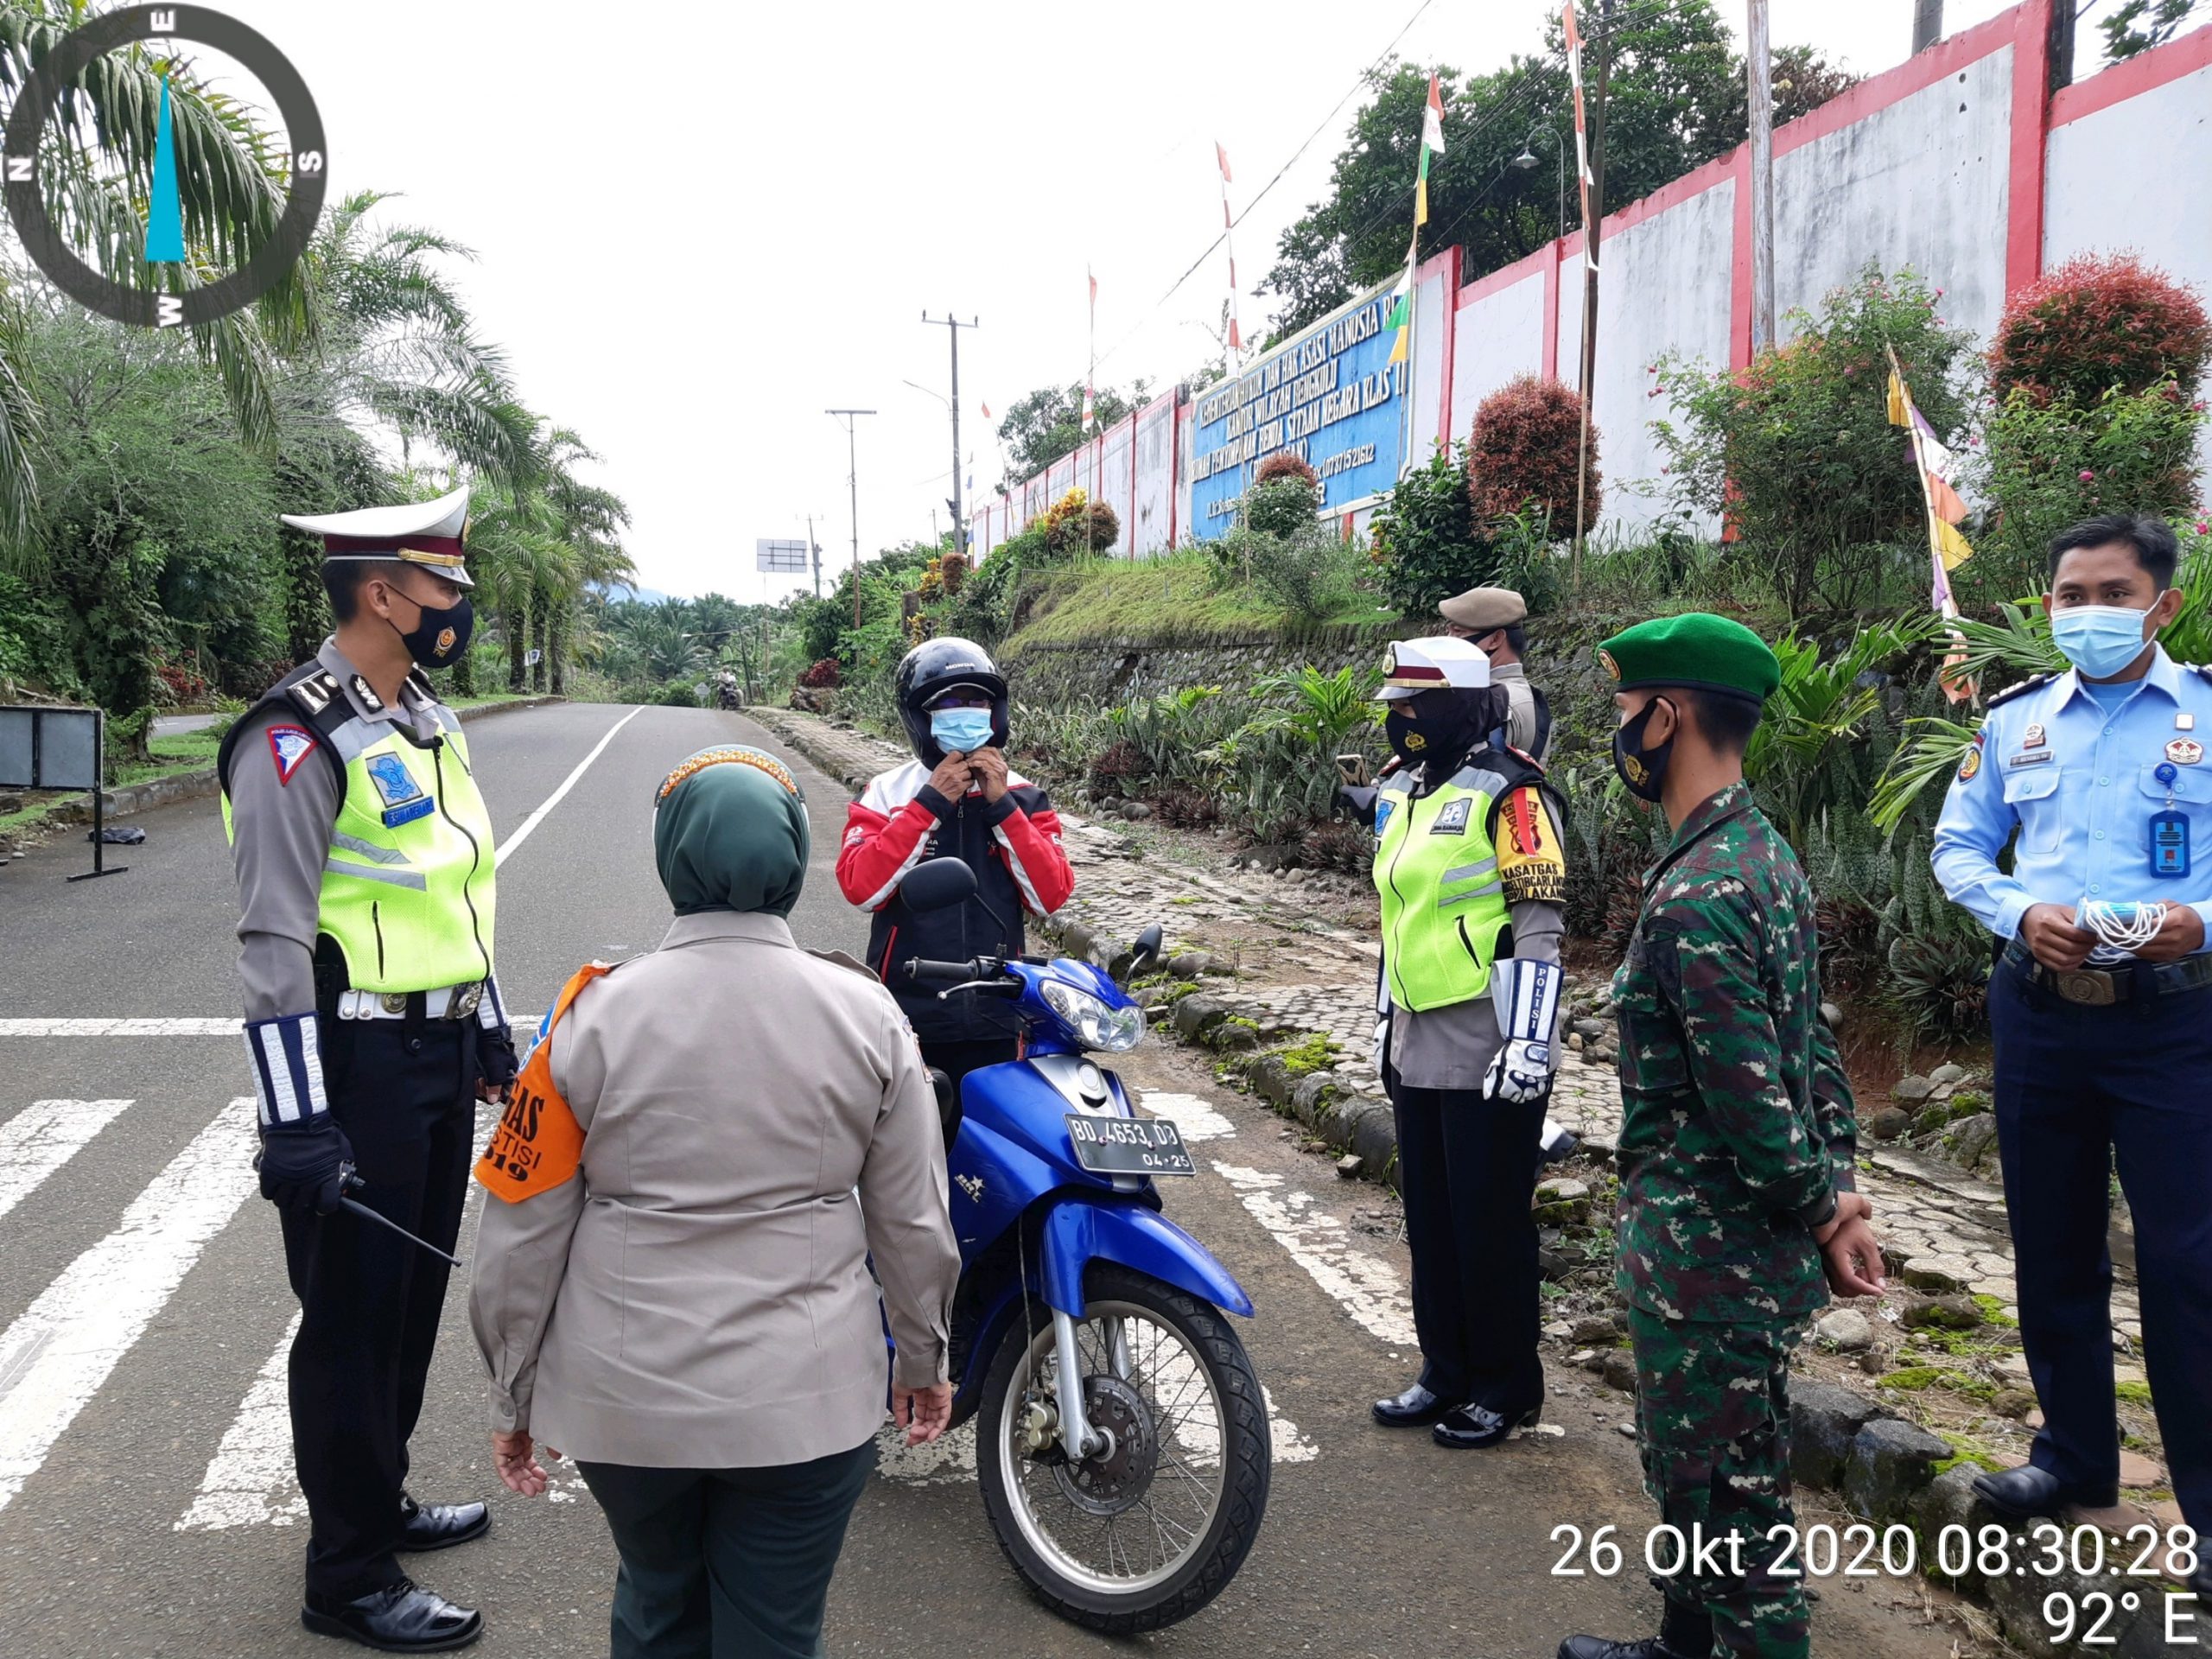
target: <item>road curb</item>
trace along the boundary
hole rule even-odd
[[[125,817],[161,807],[218,793],[219,785],[216,769],[211,766],[105,791],[104,816],[108,821]],[[567,697],[546,696],[480,705],[458,711],[463,723],[499,714],[565,702]],[[92,815],[91,797],[89,793],[57,801],[46,822],[58,828],[89,824]]]

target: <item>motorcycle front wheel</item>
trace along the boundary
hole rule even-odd
[[[1215,1597],[1236,1573],[1255,1538],[1268,1497],[1272,1456],[1264,1395],[1235,1328],[1213,1307],[1147,1275],[1104,1263],[1090,1274],[1086,1314],[1075,1326],[1087,1414],[1106,1443],[1080,1462],[1067,1459],[1058,1440],[1058,1361],[1049,1309],[1033,1300],[1029,1330],[1011,1329],[994,1357],[977,1414],[977,1457],[985,1507],[1002,1550],[1034,1592],[1058,1614],[1087,1628],[1117,1636],[1153,1630],[1185,1619]]]

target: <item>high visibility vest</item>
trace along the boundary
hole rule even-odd
[[[288,677],[263,700],[298,716],[327,760],[339,768],[344,791],[319,889],[318,931],[331,938],[344,956],[350,988],[379,994],[423,991],[484,979],[493,973],[496,881],[492,823],[471,772],[466,741],[458,719],[441,703],[435,709],[442,730],[438,742],[420,746],[404,725],[356,717],[330,675],[312,663],[308,671]],[[219,759],[226,835],[236,839],[227,781],[234,760],[228,736]]]
[[[1538,774],[1492,769],[1500,758],[1492,751],[1482,751],[1445,784],[1416,799],[1409,775],[1402,771],[1381,782],[1375,804],[1377,842],[1372,872],[1381,902],[1382,939],[1390,999],[1398,1006],[1419,1013],[1472,1000],[1486,993],[1500,938],[1511,925],[1491,832],[1492,810],[1505,793]]]

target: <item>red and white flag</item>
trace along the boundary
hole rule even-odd
[[[1230,166],[1224,146],[1217,140],[1217,156],[1223,182],[1222,197],[1224,229],[1224,242],[1227,255],[1229,277],[1227,344],[1233,357],[1242,352],[1242,342],[1238,315],[1237,285],[1231,236],[1233,223],[1227,188],[1231,181]]]
[[[1222,178],[1224,183],[1232,182],[1233,179],[1230,164],[1224,148],[1217,140],[1216,146],[1217,161]]]
[[[1564,0],[1563,30],[1573,97],[1575,132],[1586,268],[1593,270],[1597,268],[1590,245],[1590,223],[1594,180],[1589,159],[1581,60],[1584,43],[1573,0]]]

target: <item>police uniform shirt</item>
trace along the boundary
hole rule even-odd
[[[1492,663],[1491,670],[1492,682],[1508,692],[1509,711],[1503,734],[1506,743],[1541,762],[1547,761],[1551,735],[1548,720],[1541,716],[1535,688],[1529,682],[1522,663]]]
[[[1952,784],[1935,833],[1932,863],[1944,891],[2000,938],[2012,938],[2030,906],[2049,902],[2073,911],[2081,901],[2186,904],[2204,918],[2212,934],[2212,669],[2176,664],[2158,647],[2145,678],[2129,684],[2088,686],[2072,671],[1997,700]],[[2153,823],[2171,811],[2185,834],[2185,874],[2163,873],[2154,866]],[[2011,874],[2001,872],[1997,859],[2017,829]],[[2170,766],[2171,784],[2158,775]]]
[[[282,751],[267,737],[266,728],[293,726],[297,717],[278,705],[266,705],[248,714],[228,780],[235,830],[233,856],[240,897],[238,972],[248,1023],[310,1013],[315,1007],[313,965],[318,931],[321,883],[342,796],[337,771],[321,756],[299,748],[294,739]],[[403,687],[400,707],[385,705],[331,638],[323,642],[315,660],[338,683],[354,715],[363,721],[403,723],[424,741],[456,724],[456,716],[410,680]]]

